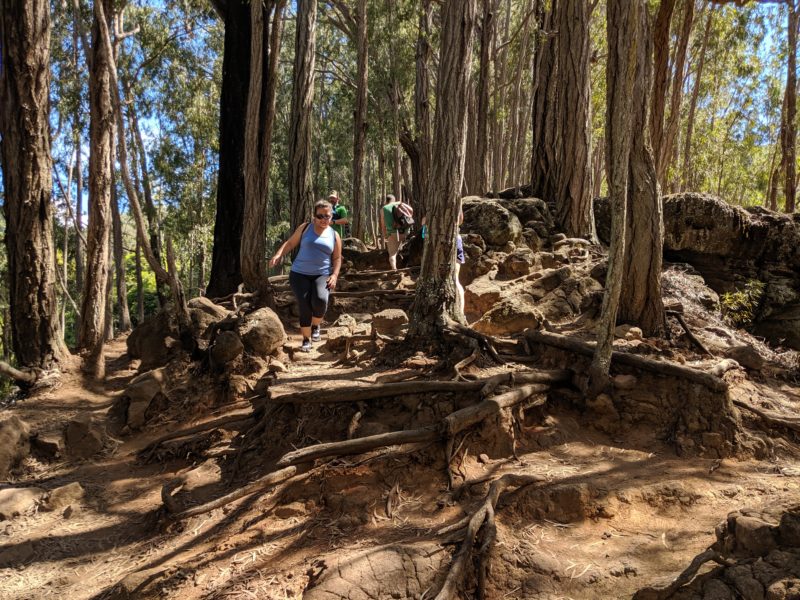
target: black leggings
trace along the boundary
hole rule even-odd
[[[306,275],[291,271],[289,275],[289,282],[293,292],[297,298],[299,309],[300,327],[311,327],[312,316],[322,318],[326,312],[329,295],[327,284],[328,275]]]

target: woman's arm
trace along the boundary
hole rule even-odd
[[[327,280],[327,287],[331,290],[335,289],[342,262],[342,240],[338,233],[335,232],[335,243],[334,250],[332,254],[332,258],[333,268],[332,273]]]
[[[271,259],[269,263],[270,268],[274,268],[279,262],[279,261],[295,248],[300,242],[301,236],[308,224],[306,223],[300,225],[290,237],[283,243],[275,254]]]

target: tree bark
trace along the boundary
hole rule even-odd
[[[477,102],[476,145],[477,177],[475,189],[471,192],[483,195],[489,190],[491,178],[491,158],[489,150],[489,118],[491,91],[490,86],[493,79],[493,59],[495,39],[495,16],[493,10],[493,4],[495,0],[482,0],[481,37],[480,62],[478,74]]]
[[[105,296],[109,274],[108,255],[111,216],[110,212],[112,179],[113,117],[110,76],[108,67],[111,57],[102,40],[97,12],[98,3],[102,1],[107,17],[111,15],[112,0],[96,0],[92,27],[92,56],[89,78],[90,112],[89,201],[89,222],[87,232],[87,267],[81,309],[82,317],[79,347],[85,349],[84,369],[92,376],[100,380],[104,375],[103,348],[104,344],[106,311]]]
[[[125,275],[125,259],[123,245],[122,225],[117,194],[114,192],[112,196],[111,208],[112,212],[113,236],[113,252],[115,268],[115,277],[117,301],[119,320],[118,328],[120,332],[126,332],[131,330],[131,325],[130,312],[128,307],[126,282]]]
[[[455,240],[464,172],[464,157],[466,138],[466,104],[472,59],[473,31],[477,11],[476,0],[463,0],[459,2],[448,2],[442,9],[442,27],[434,137],[434,161],[431,182],[430,217],[428,223],[430,239],[425,248],[413,306],[409,337],[427,339],[440,336],[448,316],[457,320],[464,318],[457,313],[454,279]]]
[[[560,134],[557,130],[555,118],[558,108],[558,101],[556,85],[558,77],[557,47],[558,39],[553,32],[556,27],[554,20],[554,8],[552,4],[546,8],[544,2],[540,2],[536,9],[537,29],[533,81],[534,89],[532,123],[532,137],[533,143],[531,163],[532,189],[533,196],[549,201],[557,197],[557,183],[558,157],[556,153],[556,139]]]
[[[292,231],[307,219],[314,201],[314,195],[310,169],[312,136],[311,124],[314,89],[314,73],[316,37],[317,0],[309,0],[298,4],[296,29],[290,137],[289,142],[289,191],[291,222]]]
[[[649,128],[655,159],[657,172],[660,176],[663,168],[664,128],[664,120],[667,94],[670,84],[670,36],[671,22],[676,0],[660,0],[654,24],[653,33],[654,56],[653,61],[654,66],[653,87],[651,97],[651,107],[649,121]],[[673,85],[681,85],[680,81],[676,78]],[[659,178],[659,183],[663,184],[663,179]]]
[[[606,133],[607,179],[612,218],[608,268],[600,321],[597,327],[597,343],[589,372],[588,394],[592,398],[606,387],[611,360],[613,337],[623,280],[626,245],[625,231],[632,136],[633,93],[638,59],[636,46],[643,43],[640,21],[647,18],[643,0],[609,0],[607,7],[607,33],[608,55],[606,70]]]
[[[244,173],[244,141],[246,129],[246,109],[250,68],[250,5],[242,0],[227,0],[224,4],[225,33],[220,106],[219,165],[211,272],[206,292],[209,297],[221,297],[234,292],[242,281],[240,258],[240,247],[242,232],[245,190]]]
[[[796,153],[797,131],[796,121],[797,91],[797,49],[798,27],[798,8],[796,0],[788,0],[787,32],[787,74],[781,124],[781,139],[782,161],[785,170],[784,189],[785,200],[784,211],[789,214],[794,213],[795,207],[797,182],[796,177]]]
[[[42,0],[23,2],[4,0],[0,4],[0,131],[2,143],[0,150],[4,189],[5,241],[7,250],[9,298],[13,348],[20,366],[47,368],[62,358],[66,351],[59,328],[52,218],[52,165],[49,127],[50,41],[51,28],[49,3]]]
[[[591,125],[590,58],[591,54],[590,31],[591,6],[589,2],[563,0],[557,2],[557,23],[559,39],[557,47],[558,67],[558,98],[556,118],[560,134],[555,138],[557,162],[556,203],[556,217],[561,227],[569,237],[579,237],[594,240],[596,236],[592,209],[591,152]]]
[[[367,16],[366,0],[357,0],[356,23],[357,68],[356,94],[354,118],[352,212],[353,218],[352,236],[362,239],[365,231],[364,220],[364,183],[363,168],[367,129],[368,63]]]
[[[81,241],[83,221],[83,179],[82,146],[81,140],[83,128],[80,103],[76,105],[73,115],[73,122],[74,140],[76,151],[75,177],[76,185],[76,194],[75,198],[76,208],[75,214],[76,220],[75,255],[75,285],[77,292],[76,300],[80,303],[84,282],[85,260],[85,250]],[[77,10],[73,10],[73,59],[77,70],[79,62],[80,16]],[[73,331],[77,340],[79,336],[81,317],[80,312],[76,311]]]
[[[143,323],[144,319],[144,294],[141,259],[141,247],[137,236],[135,254],[135,272],[137,288],[137,307],[136,311],[137,317],[137,325]]]
[[[274,123],[276,92],[283,2],[256,0],[251,3],[251,39],[250,72],[245,139],[245,202],[240,261],[243,281],[249,290],[270,293],[266,270],[266,241],[267,207],[270,188],[269,177],[271,157],[272,131]]]

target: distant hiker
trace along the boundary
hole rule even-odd
[[[463,246],[463,241],[460,233],[456,233],[456,251],[454,269],[454,283],[456,295],[456,309],[459,315],[464,315],[464,289],[459,279],[460,270],[460,266],[465,263],[465,254]],[[421,225],[421,234],[424,241],[428,236],[427,216],[422,218]],[[458,226],[460,226],[464,219],[463,211],[459,210]]]
[[[333,213],[331,221],[332,228],[343,238],[348,237],[347,232],[345,225],[349,225],[348,212],[346,208],[341,202],[337,190],[330,191],[328,198],[328,202],[333,206]]]
[[[289,278],[290,285],[297,299],[300,318],[300,327],[303,339],[300,351],[311,352],[311,342],[320,341],[320,324],[327,308],[329,292],[335,289],[342,262],[342,244],[341,237],[330,225],[333,213],[333,206],[327,200],[320,200],[315,204],[312,223],[301,224],[270,260],[270,267],[275,267],[281,259],[295,248],[300,247],[291,268]]]
[[[397,270],[396,259],[400,245],[406,237],[406,233],[413,223],[413,210],[411,206],[401,201],[397,201],[394,195],[390,194],[385,197],[385,203],[380,212],[380,217],[381,227],[389,257],[390,269]]]

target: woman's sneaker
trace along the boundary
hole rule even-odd
[[[317,325],[318,326],[312,326],[311,329],[311,341],[315,342],[319,342],[321,338],[320,329],[321,328]]]
[[[305,353],[311,352],[312,348],[311,342],[308,338],[304,339],[300,348],[301,353],[302,352],[307,352]]]

